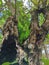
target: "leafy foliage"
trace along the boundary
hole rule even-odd
[[[29,21],[30,17],[30,14],[24,14],[23,11],[20,17],[19,15],[19,23],[18,24],[19,36],[20,43],[22,44],[23,41],[29,36],[30,30],[29,31],[30,19]],[[22,14],[23,14],[23,15],[22,16]]]
[[[10,63],[8,62],[6,62],[1,65],[10,65]]]
[[[44,65],[49,65],[49,59],[45,58],[43,58],[42,61]]]
[[[48,33],[45,38],[44,43],[45,44],[49,44],[49,33]]]
[[[45,18],[43,13],[40,13],[38,17],[39,22],[39,26],[42,26],[43,22],[44,24]]]

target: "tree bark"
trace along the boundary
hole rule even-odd
[[[14,9],[10,0],[6,1],[8,0],[5,0],[6,4],[10,10],[13,16],[15,13],[15,9]]]
[[[46,19],[42,26],[45,30],[45,31],[49,31],[49,12],[46,8],[45,17],[46,15]]]
[[[33,52],[34,53],[29,53],[29,58],[28,56],[29,64],[30,65],[41,65],[41,48],[39,48],[36,44],[33,50],[32,48]]]

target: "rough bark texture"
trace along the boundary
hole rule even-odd
[[[42,59],[40,57],[41,57],[41,44],[40,44],[40,40],[41,40],[41,34],[40,34],[40,30],[42,29],[38,26],[38,18],[37,18],[37,15],[35,11],[35,14],[32,16],[32,20],[31,21],[33,22],[31,23],[30,28],[31,29],[31,32],[29,37],[29,44],[31,44],[28,46],[29,49],[30,49],[30,52],[29,52],[29,57],[28,57],[28,60],[29,60],[29,65],[40,65],[40,60]],[[33,18],[33,16],[36,16]],[[29,47],[29,46],[32,46],[32,47]],[[35,14],[36,14],[36,15]]]
[[[3,39],[4,37],[1,49],[1,54],[0,55],[1,61],[0,62],[1,64],[0,65],[2,65],[2,61],[14,61],[12,60],[16,59],[17,50],[15,49],[17,49],[16,45],[18,44],[18,33],[17,24],[18,24],[17,20],[14,19],[14,16],[10,16],[7,20],[3,27]],[[4,58],[5,58],[5,59],[4,60]]]
[[[10,59],[14,58],[15,59],[18,58],[18,63],[19,65],[25,65],[24,62],[26,63],[25,59],[23,59],[27,57],[28,62],[27,63],[29,63],[29,65],[43,65],[41,64],[41,55],[42,55],[41,50],[42,50],[42,42],[43,42],[47,33],[47,31],[49,30],[49,12],[46,12],[46,14],[45,13],[46,17],[47,17],[44,23],[40,28],[38,24],[38,15],[37,15],[38,13],[35,11],[32,13],[32,19],[31,20],[32,22],[31,21],[30,30],[31,30],[29,37],[24,43],[22,46],[20,46],[18,41],[18,29],[17,29],[17,24],[18,23],[17,20],[15,20],[13,16],[9,17],[4,25],[4,27],[3,27],[3,36],[4,36],[3,44],[1,49],[1,54],[2,56],[1,57],[1,59],[4,58],[4,60],[7,60],[7,57],[9,61],[11,61]],[[0,61],[2,63],[2,61]],[[7,51],[5,52],[5,51]],[[4,54],[4,56],[3,55]],[[11,56],[11,55],[13,55]],[[5,57],[5,56],[7,56]],[[9,58],[11,58],[9,59]],[[13,61],[13,60],[12,60]],[[28,64],[27,65],[28,65]]]
[[[49,11],[47,9],[45,15],[46,15],[46,19],[43,25],[42,25],[45,30],[49,31]]]
[[[15,9],[14,9],[10,0],[5,0],[6,4],[10,10],[13,16],[15,13]]]

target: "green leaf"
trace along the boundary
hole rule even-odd
[[[10,62],[5,62],[1,65],[10,65]]]
[[[39,22],[39,26],[42,26],[43,22],[44,24],[45,18],[43,13],[40,13],[38,17]]]
[[[44,64],[45,65],[49,65],[49,59],[45,58],[43,58],[42,61]]]
[[[38,3],[38,0],[32,0],[33,4],[35,4],[37,7]]]
[[[49,0],[47,0],[47,7],[49,4]]]
[[[0,0],[0,6],[2,4],[2,0]]]

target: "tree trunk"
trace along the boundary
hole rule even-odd
[[[42,45],[41,47],[42,42],[41,39],[42,37],[41,36],[43,35],[41,27],[39,27],[38,20],[38,15],[36,14],[39,14],[35,11],[34,10],[32,17],[31,22],[32,20],[30,27],[31,33],[30,31],[29,42],[28,48],[30,49],[29,55],[28,53],[28,57],[29,65],[41,65],[41,61],[42,51],[41,52],[42,48],[41,49]]]
[[[49,30],[49,17],[47,13],[48,13],[48,12],[44,15],[47,15],[47,17],[44,23],[41,27],[39,27],[38,20],[37,12],[35,12],[37,11],[33,12],[32,18],[31,22],[32,20],[30,27],[31,32],[30,33],[28,40],[29,41],[24,44],[24,49],[23,50],[27,49],[25,50],[28,50],[23,52],[24,53],[25,52],[26,53],[27,52],[28,59],[29,65],[42,65],[41,59],[42,57],[42,44],[44,40],[48,30]],[[22,65],[24,63],[19,64]],[[20,57],[22,58],[21,55]],[[31,14],[32,14],[32,13],[31,12]],[[47,24],[47,25],[46,26],[46,24]],[[21,53],[21,52],[20,51],[20,53]],[[24,57],[24,54],[23,55]]]
[[[30,65],[41,65],[41,54],[42,56],[41,52],[42,54],[41,49],[41,45],[39,48],[35,43],[35,46],[33,50],[32,48],[32,53],[29,53],[29,58],[28,56],[29,64]]]

